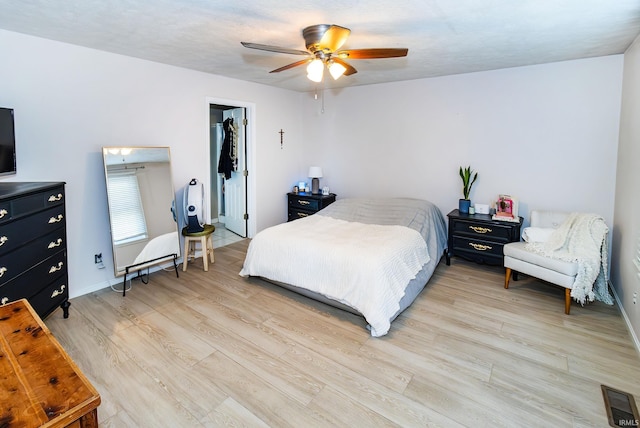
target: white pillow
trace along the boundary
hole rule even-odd
[[[529,243],[536,242],[546,242],[550,237],[555,230],[555,229],[551,228],[527,227],[522,231],[522,237],[524,241]]]

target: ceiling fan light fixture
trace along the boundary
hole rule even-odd
[[[334,62],[335,61],[330,61],[328,65],[328,68],[330,73],[334,80],[336,80],[339,78],[345,73],[346,69],[342,64]]]
[[[305,42],[306,51],[256,43],[240,42],[244,47],[271,52],[305,56],[305,58],[270,71],[269,73],[277,73],[297,67],[306,65],[308,79],[317,83],[323,82],[325,66],[335,81],[342,76],[351,76],[358,72],[346,59],[353,60],[395,58],[407,56],[408,48],[376,48],[354,49],[341,49],[352,31],[347,28],[332,24],[320,24],[306,27],[302,31]]]
[[[307,67],[307,75],[308,79],[318,83],[322,81],[323,76],[324,62],[320,59],[315,59],[311,61]]]

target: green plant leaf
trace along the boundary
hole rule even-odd
[[[465,167],[464,170],[461,166],[459,169],[459,174],[462,180],[463,184],[463,190],[462,188],[464,199],[469,199],[470,189],[477,179],[478,175],[477,171],[473,176],[473,180],[472,177],[473,172],[470,166]]]

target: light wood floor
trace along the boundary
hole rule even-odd
[[[481,266],[455,258],[449,267],[441,262],[429,284],[415,303],[394,322],[388,336],[371,338],[361,318],[291,293],[258,279],[244,279],[238,276],[246,252],[247,240],[215,250],[216,262],[206,274],[198,261],[176,279],[174,272],[153,273],[148,284],[135,283],[125,298],[109,289],[73,299],[69,319],[64,320],[59,309],[45,323],[102,395],[99,418],[102,427],[290,426],[295,427],[334,426],[357,427],[389,426],[498,427],[608,427],[600,385],[605,384],[640,396],[640,361],[617,307],[596,303],[583,307],[574,303],[570,317],[563,314],[563,290],[525,277],[504,290],[502,268]]]

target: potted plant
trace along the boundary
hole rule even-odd
[[[473,185],[477,178],[478,174],[477,172],[474,174],[473,170],[468,166],[465,168],[460,167],[459,174],[462,180],[463,184],[463,193],[464,199],[459,199],[459,212],[465,214],[469,213],[470,202],[469,197],[472,185]]]

